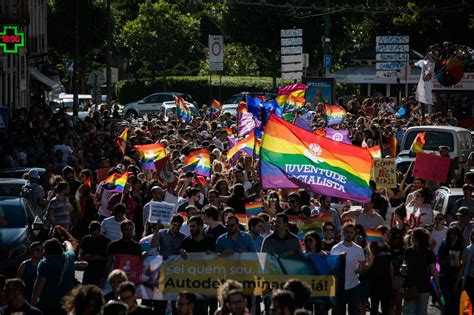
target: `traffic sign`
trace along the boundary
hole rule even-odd
[[[8,107],[0,107],[0,132],[7,132],[8,130],[9,109]]]
[[[324,69],[330,69],[332,68],[333,60],[333,56],[331,55],[324,55],[323,61],[324,67]]]
[[[376,70],[399,70],[404,67],[405,67],[405,63],[397,62],[378,62],[376,65]]]
[[[303,47],[301,46],[290,46],[288,47],[281,47],[281,55],[302,54],[303,52]]]
[[[282,29],[281,32],[281,37],[302,37],[303,35],[303,30],[301,29]]]
[[[223,71],[224,67],[224,47],[223,36],[219,35],[209,35],[208,39],[209,53],[209,71]]]
[[[409,42],[409,36],[407,35],[403,36],[376,36],[376,43],[383,44],[408,44]]]

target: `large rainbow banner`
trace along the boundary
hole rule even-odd
[[[304,188],[320,194],[362,202],[370,202],[371,194],[369,183],[373,160],[368,150],[328,139],[316,135],[285,121],[272,113],[266,126],[260,150],[261,175],[263,189],[276,188]]]

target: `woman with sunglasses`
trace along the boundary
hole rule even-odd
[[[25,284],[26,289],[25,293],[25,297],[28,301],[31,300],[31,296],[33,291],[33,287],[36,279],[37,273],[37,268],[39,261],[43,258],[44,250],[43,246],[40,242],[36,241],[31,243],[29,247],[29,251],[31,258],[28,259],[22,262],[19,267],[17,273],[17,277],[23,280]]]

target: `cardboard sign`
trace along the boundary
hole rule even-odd
[[[418,177],[440,183],[444,183],[446,180],[448,175],[451,159],[446,157],[439,156],[434,154],[417,153],[413,171],[412,176],[414,177]]]
[[[397,186],[396,165],[395,158],[384,158],[386,159],[375,158],[373,166],[374,178],[378,187],[392,188],[396,188]]]
[[[155,223],[159,220],[161,223],[166,224],[170,224],[173,216],[175,212],[175,204],[173,204],[165,202],[156,202],[152,201],[151,203],[150,201],[150,210],[149,221],[153,223]]]

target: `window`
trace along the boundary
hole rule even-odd
[[[434,208],[433,206],[433,210],[440,212],[443,212],[444,201],[446,197],[447,196],[443,193],[440,193],[438,196],[438,198],[436,198]]]
[[[422,150],[438,151],[441,145],[447,146],[450,148],[450,152],[452,152],[454,148],[453,142],[454,142],[452,134],[448,132],[436,131],[426,131],[425,139],[425,143]],[[417,134],[425,131],[421,130],[416,131],[411,131],[407,134],[405,143],[404,144],[404,150],[409,150]]]
[[[25,211],[21,206],[17,205],[2,205],[4,206],[0,206],[0,213],[4,212],[3,213],[7,224],[5,228],[22,228],[26,226],[27,226],[27,220]]]

